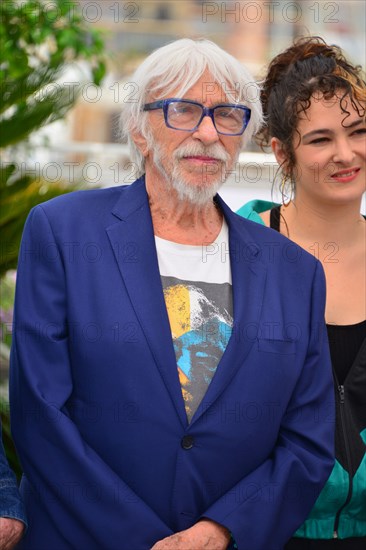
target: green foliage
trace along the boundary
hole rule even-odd
[[[75,190],[77,186],[73,186],[67,185],[61,182],[49,184],[41,180],[36,179],[26,174],[18,176],[15,164],[10,164],[5,167],[0,165],[0,199],[2,207],[0,213],[0,244],[1,248],[0,261],[0,277],[4,276],[7,270],[16,268],[18,253],[22,232],[26,217],[30,210],[40,202],[46,201],[59,195],[65,193]],[[15,175],[15,180],[12,184],[12,175]]]
[[[1,51],[0,74],[0,144],[2,159],[0,166],[0,277],[4,276],[7,270],[16,267],[22,229],[30,209],[38,203],[72,190],[76,188],[62,183],[50,184],[23,169],[19,169],[19,145],[28,140],[33,132],[50,123],[63,118],[75,102],[78,95],[78,83],[70,89],[59,80],[66,66],[81,61],[86,62],[91,68],[91,80],[98,86],[106,73],[103,39],[100,32],[92,28],[83,18],[76,1],[69,0],[2,0],[0,4],[0,47]],[[19,479],[21,471],[11,438],[8,405],[6,398],[0,394],[0,409],[3,428],[3,439],[9,462]],[[10,331],[1,337],[0,356],[4,365],[8,360]],[[11,310],[1,310],[0,326],[1,330],[9,324],[5,317]]]
[[[44,125],[64,117],[67,111],[74,103],[77,97],[76,90],[61,85],[56,82],[66,65],[76,61],[85,60],[91,65],[93,82],[98,85],[104,76],[106,69],[103,51],[103,43],[100,32],[93,29],[83,19],[76,3],[69,0],[54,0],[50,3],[42,0],[6,0],[1,3],[0,43],[2,54],[2,61],[0,67],[0,134],[1,138],[0,147],[5,147],[25,139],[35,130]]]
[[[21,477],[22,471],[17,455],[14,444],[11,437],[10,424],[9,405],[6,399],[0,394],[0,412],[2,428],[2,439],[6,453],[7,458],[10,466],[19,481]]]
[[[66,65],[78,61],[87,61],[91,67],[93,82],[98,85],[104,76],[106,68],[101,34],[84,21],[76,2],[69,0],[55,0],[51,2],[40,0],[6,0],[1,3],[0,42],[2,57],[0,68],[0,143],[3,159],[0,169],[0,197],[2,206],[0,214],[0,277],[9,269],[15,268],[22,229],[29,210],[38,203],[74,189],[70,185],[48,184],[23,170],[17,170],[17,164],[7,148],[12,147],[12,153],[17,145],[30,137],[35,130],[64,117],[77,98],[77,84],[71,88],[62,84],[59,79]]]
[[[43,70],[37,69],[30,75],[19,77],[16,82],[10,80],[2,85],[1,96],[2,109],[0,108],[0,148],[16,144],[28,138],[31,133],[41,127],[64,117],[77,98],[77,90],[73,97],[68,89],[63,89],[61,85],[55,82],[59,71],[47,69]]]
[[[12,81],[27,75],[31,75],[35,69],[47,67],[51,70],[58,69],[63,65],[77,60],[84,59],[89,61],[98,74],[98,78],[94,78],[95,83],[99,84],[105,73],[105,67],[103,51],[104,47],[100,32],[92,28],[83,18],[76,2],[69,0],[53,0],[52,2],[39,0],[3,0],[0,9],[1,16],[0,33],[0,40],[2,52],[2,62],[0,70],[0,77],[2,81]]]
[[[8,370],[9,354],[9,350],[11,342],[11,337],[13,317],[13,306],[15,290],[15,271],[8,271],[5,276],[0,279],[0,333],[1,337],[0,348],[0,384],[1,384],[3,371]],[[0,392],[1,390],[1,385],[0,386]]]

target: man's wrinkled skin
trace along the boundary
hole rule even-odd
[[[7,518],[0,518],[0,550],[11,550],[18,543],[21,538],[23,534],[24,528],[24,524],[20,521],[15,519]]]
[[[230,533],[226,528],[210,520],[201,520],[190,528],[170,536],[156,543],[150,550],[226,550],[230,540]]]

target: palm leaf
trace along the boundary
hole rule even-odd
[[[25,108],[15,109],[13,113],[6,118],[0,119],[0,147],[4,148],[19,142],[28,138],[31,133],[45,125],[51,123],[64,117],[75,101],[74,97],[71,97],[69,91],[61,89],[59,94],[55,98],[52,91],[46,92],[44,96],[41,100],[29,101]]]

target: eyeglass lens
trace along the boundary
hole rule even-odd
[[[203,110],[202,106],[197,104],[181,102],[174,102],[169,104],[167,112],[168,123],[173,127],[179,129],[191,130],[196,127],[200,120]],[[224,106],[219,106],[214,108],[213,115],[216,128],[220,132],[229,134],[239,132],[242,130],[244,124],[243,119],[244,111],[240,108]]]

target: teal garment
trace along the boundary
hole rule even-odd
[[[342,461],[336,458],[335,465],[327,482],[317,499],[307,519],[299,528],[293,536],[310,539],[333,539],[334,529],[337,512],[342,508],[347,499],[351,481],[352,484],[352,496],[340,514],[337,532],[339,540],[354,537],[366,537],[366,384],[366,347],[364,343],[352,368],[352,376],[347,378],[345,385],[346,395],[350,396],[350,401],[347,405],[346,416],[346,426],[347,434],[352,443],[350,450],[352,461],[357,465],[351,475],[342,465]],[[264,225],[263,221],[259,214],[276,206],[275,203],[259,200],[252,200],[241,207],[237,212],[241,216]],[[337,429],[341,439],[345,439],[341,428],[337,421]],[[352,407],[356,402],[358,406]]]
[[[241,216],[252,221],[265,225],[262,219],[259,214],[268,210],[276,206],[276,203],[260,200],[252,200],[247,203],[240,208],[236,213]]]
[[[349,474],[341,465],[337,459],[331,474],[325,486],[319,496],[307,519],[303,524],[296,532],[294,536],[303,538],[318,539],[328,539],[333,537],[335,518],[335,512],[341,508],[347,497],[349,485]],[[353,478],[353,495],[351,500],[341,513],[338,528],[338,538],[343,539],[353,537],[366,537],[366,503],[365,499],[366,491],[366,453]],[[366,443],[366,430],[362,430],[361,436]]]

